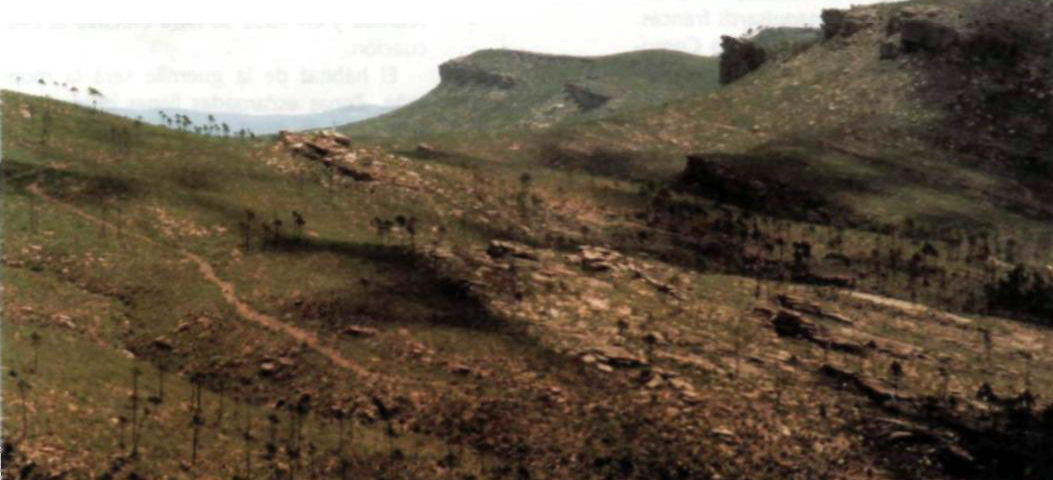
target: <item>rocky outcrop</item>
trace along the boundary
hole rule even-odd
[[[855,341],[835,335],[827,329],[806,318],[797,312],[783,309],[778,311],[771,319],[773,328],[780,337],[796,338],[809,341],[825,349],[837,351],[855,355],[867,355],[867,347]]]
[[[295,155],[304,158],[321,163],[328,167],[335,168],[336,173],[357,181],[374,181],[374,175],[365,169],[352,164],[357,156],[350,150],[351,142],[350,138],[336,132],[326,131],[312,135],[295,134],[284,130],[278,134],[281,145]]]
[[[468,63],[460,59],[456,59],[441,64],[439,70],[441,83],[464,85],[476,85],[506,90],[515,87],[517,83],[516,79],[509,75],[488,71]]]
[[[612,97],[573,83],[567,83],[564,87],[564,91],[569,98],[577,105],[579,110],[583,112],[594,110],[603,106],[610,101]]]
[[[836,382],[845,388],[855,390],[867,397],[872,401],[880,405],[894,399],[901,399],[908,398],[894,390],[888,388],[874,380],[847,371],[829,364],[824,364],[819,368],[820,373]]]
[[[877,20],[875,16],[872,12],[864,10],[860,11],[852,10],[826,9],[821,13],[822,23],[821,28],[826,39],[832,39],[836,37],[845,38],[850,37],[863,30],[871,27],[875,25]]]
[[[886,29],[886,34],[891,38],[881,45],[881,59],[891,59],[896,57],[901,53],[929,52],[938,53],[947,51],[959,43],[963,35],[958,29],[953,26],[953,13],[946,9],[934,6],[910,6],[902,9],[889,19]]]
[[[721,42],[722,52],[720,56],[720,84],[727,84],[735,81],[745,76],[760,67],[767,59],[766,51],[749,40],[736,38],[724,35]]]

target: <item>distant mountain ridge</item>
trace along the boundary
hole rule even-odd
[[[711,92],[717,89],[717,59],[668,50],[646,50],[596,57],[580,57],[495,49],[483,50],[448,61],[439,66],[440,84],[415,102],[379,117],[347,125],[341,129],[348,133],[390,136],[542,128],[561,123],[602,118],[623,112],[658,106],[669,101]]]
[[[143,109],[111,107],[102,107],[104,111],[131,118],[142,117],[143,121],[157,125],[166,125],[157,112],[163,111],[170,117],[178,114],[188,116],[195,125],[208,124],[208,115],[212,115],[217,123],[227,123],[232,133],[244,128],[256,134],[271,134],[283,130],[297,131],[328,128],[377,116],[393,110],[397,106],[367,105],[351,105],[344,107],[310,114],[250,114],[226,112],[209,112],[198,110],[175,108],[165,108]]]

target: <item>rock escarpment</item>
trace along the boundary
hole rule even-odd
[[[454,59],[440,65],[439,70],[441,82],[450,84],[467,85],[475,85],[507,90],[515,87],[517,83],[516,79],[510,75],[489,71],[470,64],[460,59]]]

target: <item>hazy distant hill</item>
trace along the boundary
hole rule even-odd
[[[718,59],[665,50],[646,50],[599,57],[578,57],[505,50],[483,50],[444,63],[439,67],[441,83],[422,98],[398,110],[376,118],[346,126],[344,130],[352,134],[408,135],[464,131],[489,131],[505,129],[538,128],[571,121],[601,118],[618,113],[660,105],[671,100],[708,93],[717,89]]]
[[[257,134],[277,133],[280,129],[294,131],[333,127],[377,116],[393,110],[396,106],[364,105],[352,105],[327,111],[307,114],[288,114],[260,115],[224,112],[219,113],[175,108],[145,109],[119,108],[103,108],[109,112],[132,118],[141,116],[144,121],[159,125],[164,124],[157,111],[162,110],[171,117],[177,114],[187,115],[195,124],[204,124],[208,122],[208,115],[212,113],[217,123],[227,123],[232,132],[245,128]]]

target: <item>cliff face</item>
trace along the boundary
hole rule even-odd
[[[516,79],[509,75],[493,72],[468,63],[460,59],[456,59],[441,64],[439,68],[440,79],[442,83],[462,85],[474,85],[507,90],[515,87],[517,83]]]

